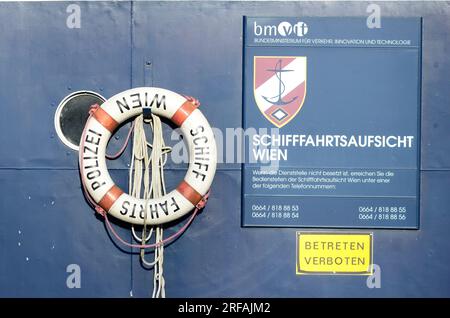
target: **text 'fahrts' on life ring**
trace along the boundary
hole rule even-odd
[[[166,223],[181,217],[194,209],[208,192],[215,174],[217,162],[217,151],[213,132],[206,118],[192,101],[181,95],[165,89],[150,87],[142,87],[128,90],[111,97],[92,113],[86,124],[80,143],[79,160],[81,177],[86,190],[96,204],[109,214],[121,220],[134,224],[144,224],[144,217],[147,211],[146,225],[156,225]],[[108,171],[105,158],[107,144],[113,133],[122,123],[143,113],[143,107],[149,107],[152,113],[169,120],[179,127],[188,148],[189,156],[189,166],[183,181],[171,192],[157,199],[145,200],[133,197],[125,193],[113,182]]]

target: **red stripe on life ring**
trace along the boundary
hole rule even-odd
[[[181,127],[181,126],[184,122],[192,113],[198,107],[189,101],[185,101],[182,105],[175,113],[170,120],[174,123],[179,127]]]
[[[114,132],[114,131],[117,127],[119,125],[117,121],[113,118],[104,110],[100,107],[99,108],[94,111],[96,112],[93,112],[93,117],[103,126],[112,133]]]
[[[107,213],[113,205],[117,200],[124,192],[118,187],[115,185],[113,185],[98,203]]]
[[[178,185],[179,186],[175,189],[181,194],[195,206],[202,200],[202,195],[199,193],[191,186],[185,181],[184,180]]]

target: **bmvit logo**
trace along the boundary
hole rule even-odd
[[[291,35],[295,35],[299,37],[306,35],[308,31],[308,27],[306,23],[300,21],[293,25],[285,20],[277,25],[259,25],[255,20],[254,25],[254,36],[281,36],[286,37]]]

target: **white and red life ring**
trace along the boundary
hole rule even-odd
[[[128,90],[120,93],[110,98],[95,111],[87,122],[80,143],[79,158],[81,177],[87,191],[92,198],[104,211],[121,220],[134,224],[144,224],[145,204],[148,203],[146,224],[155,225],[166,223],[181,217],[194,209],[209,190],[215,174],[217,161],[216,145],[213,132],[207,120],[202,113],[192,102],[181,95],[165,89],[150,87],[142,87]],[[120,124],[133,117],[140,115],[144,107],[150,107],[153,114],[170,120],[180,128],[189,152],[189,165],[185,178],[174,190],[160,198],[147,201],[130,196],[115,185],[108,171],[105,158],[107,144],[113,133]]]

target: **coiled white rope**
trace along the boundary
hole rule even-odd
[[[171,151],[171,147],[166,147],[163,139],[162,126],[160,118],[152,114],[150,122],[153,130],[153,143],[149,144],[146,139],[143,115],[138,116],[134,122],[133,151],[129,174],[129,183],[130,195],[147,200],[160,197],[166,194],[166,192],[163,168],[167,159],[167,154]],[[165,298],[165,281],[163,275],[164,251],[164,244],[159,244],[154,251],[154,258],[153,262],[148,262],[145,258],[145,249],[141,247],[140,255],[143,265],[153,269],[153,287],[152,298]],[[149,231],[144,221],[144,224],[140,239],[136,234],[134,226],[132,226],[133,237],[138,241],[144,244],[151,239],[154,232],[155,234],[155,243],[161,243],[163,240],[163,230],[162,226],[152,227]],[[147,210],[148,204],[145,204],[144,219],[147,220]],[[147,146],[152,149],[151,156],[149,156]],[[150,179],[150,169],[151,171],[151,182]],[[144,187],[142,192],[142,183]]]

